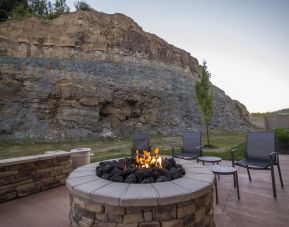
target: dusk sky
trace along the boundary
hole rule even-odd
[[[200,64],[206,59],[208,68],[212,75],[211,80],[213,84],[224,90],[230,97],[244,103],[250,112],[266,112],[289,107],[289,0],[204,0],[200,1],[194,0],[144,0],[87,0],[86,2],[95,10],[107,13],[122,13],[130,17],[135,21],[146,31],[157,35],[176,47],[182,48],[198,59]],[[73,11],[73,0],[66,1]]]

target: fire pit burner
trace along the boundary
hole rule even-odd
[[[137,153],[135,158],[128,158],[117,160],[100,162],[96,169],[96,175],[103,179],[112,181],[116,182],[135,183],[147,183],[164,182],[180,178],[185,174],[185,170],[183,169],[182,165],[176,163],[176,161],[172,158],[166,158],[162,159],[161,156],[153,155],[155,156],[150,156],[145,152],[143,156],[139,157]]]

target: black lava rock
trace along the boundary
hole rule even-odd
[[[107,172],[105,175],[104,173],[101,177],[102,179],[109,180],[109,174]]]
[[[150,168],[139,168],[134,165],[136,160],[129,158],[117,160],[111,161],[104,161],[99,163],[99,166],[96,167],[96,175],[103,179],[110,180],[115,182],[138,183],[148,183],[163,182],[168,181],[182,177],[185,173],[185,172],[181,165],[177,164],[173,158],[165,158],[163,161],[163,168],[155,166],[151,166]]]
[[[145,178],[153,177],[153,173],[152,168],[143,168],[142,171],[144,175],[144,179]]]
[[[122,171],[116,167],[111,171],[111,173],[109,174],[122,176],[123,172],[124,171]]]
[[[156,180],[160,175],[160,168],[156,167],[153,167],[152,170],[153,176]]]
[[[110,175],[110,180],[116,182],[123,182],[123,177],[118,175],[112,174],[114,175]]]
[[[133,173],[138,169],[134,166],[131,166],[127,168],[124,172],[124,174],[129,175],[132,173]]]
[[[171,173],[175,171],[176,171],[177,168],[173,167],[169,170],[170,172]]]
[[[125,180],[125,183],[136,183],[137,182],[137,178],[135,174],[133,173],[128,176],[127,177]]]
[[[160,175],[162,175],[169,179],[170,181],[172,177],[171,178],[171,174],[169,170],[162,168],[159,169]]]
[[[140,182],[144,184],[149,183],[154,183],[155,181],[153,177],[148,177],[150,178],[145,179],[142,181]]]
[[[164,168],[168,169],[168,170],[172,168],[172,165],[170,161],[168,161],[170,160],[166,158],[162,161],[164,162],[162,163]]]
[[[135,173],[135,174],[137,178],[137,182],[141,182],[144,178],[144,174],[141,170],[137,170]]]
[[[172,167],[176,167],[176,162],[174,158],[170,158],[169,160],[172,166]]]
[[[172,179],[176,179],[182,177],[183,175],[183,169],[179,168],[177,169],[173,169],[175,170],[171,171]]]
[[[117,164],[117,168],[121,170],[124,170],[126,167],[126,163],[125,159],[120,159]]]
[[[159,176],[156,181],[157,182],[164,182],[169,181],[171,180],[164,176]]]

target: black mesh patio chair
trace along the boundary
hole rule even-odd
[[[150,145],[149,138],[150,137],[146,134],[138,133],[134,133],[132,139],[131,156],[133,157],[136,152],[136,150],[138,150],[140,154],[145,150],[151,152],[152,148]]]
[[[272,183],[273,191],[273,195],[275,198],[277,197],[274,170],[274,165],[278,165],[277,166],[282,189],[284,187],[279,163],[279,158],[278,154],[275,150],[275,132],[248,132],[247,135],[246,144],[245,159],[235,162],[234,152],[239,149],[233,149],[231,153],[232,157],[232,164],[233,166],[237,165],[243,167],[247,169],[248,177],[251,182],[251,178],[250,169],[255,170],[270,170],[271,172]]]
[[[182,146],[176,146],[172,147],[172,156],[177,158],[186,159],[196,159],[200,156],[202,155],[202,151],[203,147],[201,144],[201,136],[202,138],[201,132],[185,132],[183,136],[183,142]],[[177,153],[176,152],[176,148],[179,147],[181,152]]]

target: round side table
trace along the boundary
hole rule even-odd
[[[239,188],[238,178],[237,169],[231,166],[221,165],[215,165],[211,166],[211,171],[215,174],[215,186],[216,202],[218,205],[218,195],[217,182],[217,178],[216,176],[223,175],[233,175],[234,183],[234,187],[237,187],[237,192],[238,200],[240,199]]]
[[[218,163],[221,162],[222,159],[218,157],[210,156],[200,156],[199,158],[198,156],[197,162],[201,161],[203,164],[204,166],[205,162],[208,163],[212,163],[214,166],[215,162],[216,164],[220,164]]]

